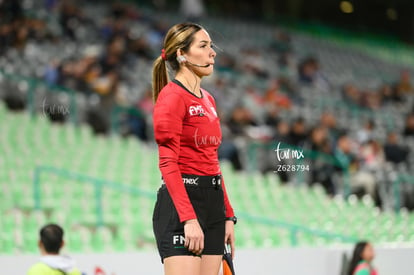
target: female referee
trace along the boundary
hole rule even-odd
[[[234,225],[237,221],[227,195],[219,165],[217,150],[221,142],[221,130],[214,99],[208,92],[200,87],[201,79],[213,72],[215,53],[209,34],[202,26],[192,23],[184,23],[173,26],[166,35],[161,53],[153,64],[153,95],[155,103],[153,118],[155,138],[159,148],[159,167],[164,181],[159,190],[153,216],[153,228],[159,251],[166,275],[218,275],[225,244],[229,244],[234,254]],[[167,66],[175,73],[175,78],[169,82]]]

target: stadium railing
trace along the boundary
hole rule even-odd
[[[96,215],[95,226],[97,227],[104,226],[105,222],[103,212],[102,189],[109,188],[119,192],[125,193],[146,199],[155,200],[155,192],[146,191],[136,187],[123,185],[119,183],[104,180],[76,173],[63,169],[53,167],[41,166],[37,166],[34,171],[33,187],[34,205],[35,210],[42,210],[41,174],[46,173],[54,174],[60,177],[66,178],[93,185],[94,189],[95,217]],[[356,241],[356,239],[352,237],[309,228],[302,226],[278,220],[254,215],[242,212],[237,215],[244,220],[269,227],[277,227],[288,231],[289,233],[291,246],[296,246],[300,245],[298,238],[298,234],[301,233],[321,238],[327,240],[333,240],[345,243],[352,243]]]

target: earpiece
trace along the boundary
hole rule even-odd
[[[176,58],[178,63],[181,64],[181,63],[185,63],[187,61],[185,57],[182,55],[178,55],[180,56],[176,56],[178,57]]]

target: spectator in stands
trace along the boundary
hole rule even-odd
[[[399,103],[404,103],[405,99],[405,95],[403,90],[398,88],[398,84],[396,84],[392,86],[392,91],[393,89],[392,96],[392,101],[394,104]]]
[[[328,132],[328,138],[331,143],[335,143],[338,138],[343,132],[343,130],[338,127],[337,124],[337,120],[334,114],[330,112],[325,112],[321,115],[319,123],[321,126],[326,128]]]
[[[251,112],[252,116],[257,120],[261,118],[264,113],[265,109],[263,97],[256,87],[249,85],[249,86],[245,87],[244,95],[241,100],[242,105]]]
[[[345,84],[342,90],[342,96],[344,101],[350,106],[361,106],[361,93],[360,91],[355,85],[351,84]]]
[[[379,93],[381,97],[381,101],[383,106],[385,106],[392,103],[393,99],[393,90],[391,86],[392,85],[387,84],[383,84],[379,89]]]
[[[408,70],[403,70],[400,75],[400,79],[398,83],[396,85],[396,89],[402,93],[403,94],[409,94],[413,93],[414,89],[413,85],[411,84],[410,73]]]
[[[148,88],[144,93],[140,100],[138,102],[137,107],[147,116],[152,116],[154,105],[154,103],[152,97],[152,92],[150,88]]]
[[[373,136],[374,134],[375,124],[373,120],[367,120],[361,129],[357,130],[356,135],[356,140],[359,144],[363,144],[374,138]]]
[[[218,158],[221,160],[228,160],[232,164],[232,168],[236,171],[240,171],[244,168],[240,159],[240,154],[238,149],[236,145],[233,141],[233,140],[223,137],[222,142],[218,150]]]
[[[304,84],[313,84],[318,68],[318,63],[315,57],[309,57],[305,59],[299,64],[298,71],[299,77],[299,81]]]
[[[230,161],[234,170],[239,171],[243,169],[243,164],[241,160],[241,158],[240,151],[235,142],[235,138],[229,128],[225,120],[222,124],[222,142],[218,150],[218,156],[220,160],[226,160]],[[219,111],[219,116],[222,117],[221,113]]]
[[[324,146],[327,141],[328,143],[328,133],[327,128],[324,127],[320,125],[319,125],[311,129],[309,137],[307,144],[310,150],[315,151],[322,151]]]
[[[110,115],[107,111],[103,110],[98,106],[94,106],[90,108],[89,108],[86,114],[86,121],[92,128],[94,133],[97,134],[101,135],[106,135],[109,133],[110,129],[110,120],[109,115]]]
[[[292,101],[292,105],[298,104],[299,105],[303,105],[303,101],[302,96],[297,88],[296,84],[293,82],[291,77],[287,76],[280,76],[277,80],[279,86],[281,91],[285,92],[287,97]]]
[[[371,244],[365,241],[361,241],[356,244],[353,251],[351,260],[348,269],[348,275],[378,275],[377,270],[373,267],[372,263],[375,257],[375,253]]]
[[[42,41],[51,38],[50,32],[46,28],[45,22],[41,20],[28,18],[23,15],[21,10],[20,1],[4,1],[0,3],[0,53],[5,53],[8,49],[12,47],[20,51],[24,50],[29,40]]]
[[[120,124],[124,126],[122,133],[125,136],[132,135],[138,138],[143,141],[147,141],[148,140],[147,125],[147,121],[145,115],[138,109],[134,107],[129,107],[125,112],[124,122],[121,118]]]
[[[126,109],[123,117],[122,115],[119,122],[123,127],[122,132],[124,136],[132,135],[138,138],[143,141],[148,141],[148,123],[152,116],[154,105],[152,94],[150,87],[144,93],[141,98],[135,106],[132,106]]]
[[[385,160],[397,164],[402,162],[406,162],[409,153],[409,149],[399,144],[397,132],[390,132],[387,137],[387,140],[384,146]]]
[[[327,91],[329,84],[327,80],[323,75],[320,70],[320,64],[318,60],[314,56],[309,56],[304,59],[300,62],[298,66],[298,70],[299,82],[303,84],[315,87],[323,91]]]
[[[348,180],[348,182],[343,182],[343,188],[348,188],[349,186],[351,192],[355,193],[361,196],[364,194],[369,194],[373,199],[377,198],[376,182],[374,177],[371,172],[361,169],[361,164],[355,152],[356,150],[355,146],[356,146],[355,142],[350,138],[348,134],[342,134],[338,139],[334,154],[335,159],[337,163],[339,169],[338,171],[340,175],[345,176],[342,180]]]
[[[244,58],[238,59],[239,65],[239,66],[244,73],[261,78],[266,78],[269,76],[267,71],[266,69],[266,65],[265,60],[261,52],[259,51],[255,48],[245,47],[247,48],[242,49],[241,54]]]
[[[76,34],[76,30],[79,26],[80,25],[82,20],[82,16],[81,9],[78,8],[75,3],[67,2],[69,1],[64,1],[61,6],[60,8],[59,21],[61,27],[64,35],[65,36],[73,40],[77,40]]]
[[[382,98],[380,94],[375,91],[366,91],[362,94],[362,98],[361,100],[362,106],[370,110],[374,110],[373,111],[380,109],[382,106]]]
[[[377,184],[377,180],[375,178],[375,174],[379,171],[383,170],[385,162],[385,156],[382,144],[376,140],[372,139],[361,145],[359,152],[359,170],[355,177],[355,186],[358,187],[358,184],[364,188],[364,192],[369,194],[373,199],[377,206],[381,206],[382,203]]]
[[[290,34],[288,32],[280,30],[277,30],[274,34],[272,39],[270,43],[270,48],[274,50],[279,54],[283,54],[288,53],[292,51],[292,46]]]
[[[279,74],[285,77],[294,77],[296,73],[296,61],[294,56],[291,52],[287,52],[278,56],[277,60],[277,64],[281,73]]]
[[[370,139],[362,144],[359,150],[360,154],[359,158],[361,159],[361,168],[370,171],[374,172],[379,170],[382,169],[385,162],[385,157],[382,145],[376,140],[372,139]]]
[[[266,108],[266,112],[264,118],[264,124],[270,127],[274,130],[276,130],[276,126],[279,122],[280,121],[279,114],[280,112],[278,108],[274,106],[269,106],[271,107]]]
[[[239,136],[245,136],[246,132],[246,128],[250,126],[256,126],[257,124],[254,119],[252,113],[247,108],[240,106],[236,106],[233,110],[227,123],[228,128],[229,128],[232,135]]]
[[[22,19],[18,21],[20,22],[15,22],[16,24],[16,31],[13,44],[14,48],[15,48],[21,51],[24,49],[27,43],[29,36],[29,29],[27,25],[24,20],[25,19]]]
[[[288,122],[284,120],[280,120],[276,123],[275,128],[275,133],[273,139],[273,141],[277,142],[281,142],[290,145],[292,144],[292,140],[290,138],[290,134],[291,128]]]
[[[134,39],[130,39],[128,44],[129,50],[130,52],[138,57],[141,57],[145,59],[150,60],[153,56],[150,44],[146,38],[142,36],[139,37]]]
[[[311,176],[309,184],[311,186],[317,183],[321,184],[324,188],[327,194],[331,196],[335,195],[335,188],[333,179],[335,172],[335,167],[333,162],[330,157],[332,153],[332,148],[328,136],[328,132],[326,128],[322,126],[317,126],[311,130],[310,136],[310,140],[308,146],[311,151],[314,158],[312,164]]]
[[[349,172],[351,168],[352,169],[354,170],[356,161],[355,163],[356,158],[353,153],[352,150],[352,142],[348,135],[346,133],[342,133],[338,138],[336,142],[336,146],[334,151],[334,155],[336,162],[340,172]]]
[[[286,94],[281,93],[279,83],[277,79],[272,79],[274,80],[271,80],[268,88],[265,93],[263,100],[264,100],[264,104],[269,105],[280,108],[281,109],[290,109],[292,105],[292,103],[288,96],[284,95]]]
[[[48,224],[41,228],[40,233],[40,239],[38,243],[39,248],[42,256],[39,262],[35,264],[28,270],[27,275],[59,275],[63,274],[70,275],[80,275],[81,273],[76,266],[75,261],[68,256],[60,255],[60,251],[64,244],[64,231],[59,225],[55,224]]]
[[[289,139],[291,143],[291,145],[298,146],[303,146],[305,142],[308,135],[307,127],[304,118],[300,117],[293,122],[290,131]]]
[[[414,137],[414,113],[410,113],[412,114],[408,114],[406,118],[405,123],[403,135],[406,137]]]
[[[44,79],[48,85],[54,85],[58,84],[60,75],[59,66],[60,68],[60,62],[56,59],[51,60],[45,69],[44,75]]]

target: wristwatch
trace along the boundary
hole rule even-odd
[[[235,216],[231,217],[227,217],[226,220],[227,221],[233,221],[234,225],[236,225],[237,221],[237,217]]]

